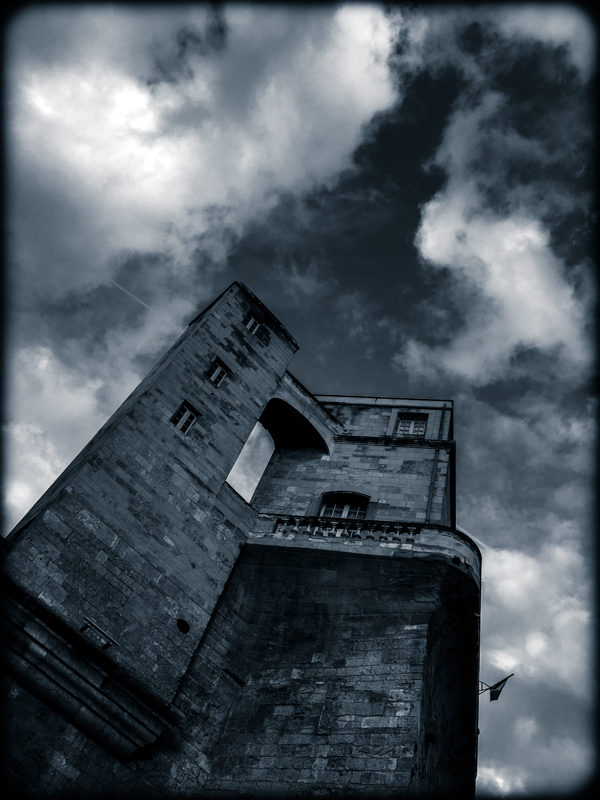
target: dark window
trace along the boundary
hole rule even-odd
[[[195,421],[199,416],[199,412],[188,402],[184,401],[171,420],[182,433],[187,433]]]
[[[347,492],[341,493],[330,493],[323,495],[321,507],[319,512],[319,516],[352,519],[365,519],[369,499],[368,497]]]
[[[217,357],[211,365],[207,373],[209,380],[216,386],[220,386],[230,371],[228,367],[219,359]]]
[[[424,437],[426,429],[427,419],[422,417],[403,417],[399,419],[397,433],[398,436],[414,437]]]
[[[183,634],[187,634],[189,632],[190,628],[190,627],[189,623],[185,620],[180,618],[181,619],[177,619],[177,627]]]
[[[260,324],[256,318],[249,314],[244,320],[244,324],[251,334],[256,334],[260,327]]]

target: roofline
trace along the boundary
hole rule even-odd
[[[351,396],[341,395],[319,394],[314,397],[321,403],[329,401],[351,403],[356,402],[367,405],[369,403],[379,405],[406,405],[408,400],[410,405],[417,407],[429,407],[423,405],[423,402],[431,402],[437,404],[429,408],[443,408],[444,406],[453,408],[453,400],[449,399],[431,398],[379,397],[353,395]]]
[[[215,304],[235,286],[242,290],[258,307],[263,315],[269,319],[279,331],[283,335],[289,340],[296,350],[300,348],[295,339],[287,329],[275,315],[270,310],[246,285],[241,282],[236,280],[229,285],[224,291],[207,306],[190,322],[188,323],[188,327],[200,320]]]

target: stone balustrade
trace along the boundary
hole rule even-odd
[[[422,524],[406,522],[352,519],[315,516],[305,517],[289,516],[277,516],[273,528],[273,533],[285,533],[303,534],[315,536],[382,541],[403,541],[402,537],[415,536],[421,533]],[[269,518],[273,515],[260,515]]]
[[[456,529],[436,523],[429,524],[420,522],[365,519],[361,520],[315,516],[301,516],[259,513],[253,527],[248,534],[248,541],[260,544],[337,551],[341,549],[359,551],[366,555],[444,557],[457,567],[468,570],[479,584],[480,581],[481,555],[478,547],[469,536]]]

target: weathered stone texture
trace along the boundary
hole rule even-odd
[[[178,345],[142,385],[144,391],[136,390],[69,474],[69,480],[58,494],[51,488],[52,509],[40,510],[27,529],[12,535],[19,543],[6,558],[5,574],[79,629],[89,617],[118,643],[119,662],[163,700],[169,700],[188,663],[245,539],[234,513],[213,508],[217,495],[267,400],[271,397],[295,349],[288,337],[274,330],[267,348],[258,337],[251,335],[241,324],[249,304],[240,289],[227,293],[181,337]],[[185,436],[169,420],[185,399],[201,410],[201,416]],[[205,375],[217,355],[233,370],[221,386],[215,387]],[[183,636],[174,623],[181,617],[190,624],[189,634]]]
[[[312,396],[286,369],[298,345],[249,289],[235,283],[190,324],[187,330],[13,532],[6,557],[7,711],[11,733],[4,749],[13,787],[29,796],[224,796],[276,794],[382,794],[434,796],[449,789],[468,797],[474,793],[480,554],[474,544],[454,527],[454,451],[451,402]],[[377,529],[373,535],[352,535],[348,528],[318,536],[277,519],[318,516],[326,492],[354,492],[368,497],[367,517]],[[276,448],[251,503],[246,503],[225,480],[259,418],[272,435]],[[424,437],[399,436],[401,414],[427,420]],[[172,421],[184,401],[201,413],[185,434]],[[209,379],[216,358],[228,372],[220,386]],[[262,325],[254,334],[246,327],[249,313]],[[386,523],[412,523],[387,536]]]
[[[326,455],[319,449],[303,447],[278,449],[271,460],[253,498],[253,505],[262,512],[309,515],[318,514],[322,492],[353,491],[370,496],[369,518],[437,522],[451,526],[449,466],[453,446],[446,441],[422,443],[388,435],[381,441],[387,429],[392,408],[381,406],[367,408],[329,402],[325,406],[352,431],[351,436],[335,431],[335,447]],[[418,407],[418,411],[429,414],[428,430],[437,437],[441,421],[441,410]]]

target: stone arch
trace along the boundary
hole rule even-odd
[[[312,448],[317,449],[328,455],[330,450],[323,436],[301,411],[295,408],[285,400],[275,397],[268,402],[259,420],[260,424],[266,429],[271,436],[276,448]]]

